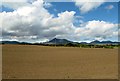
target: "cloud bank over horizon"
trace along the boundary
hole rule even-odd
[[[2,34],[0,37],[1,39],[6,40],[28,41],[31,42],[42,42],[47,41],[53,38],[64,38],[70,40],[75,41],[102,40],[109,40],[113,39],[117,41],[118,33],[118,24],[116,23],[111,22],[102,20],[91,20],[84,22],[82,22],[76,26],[74,23],[76,16],[77,12],[72,10],[71,11],[67,10],[64,11],[56,14],[58,15],[56,17],[55,15],[50,13],[47,8],[54,6],[50,3],[47,3],[42,0],[37,0],[29,2],[26,0],[25,0],[24,5],[16,6],[13,5],[9,3],[7,4],[3,4],[4,7],[4,5],[6,6],[14,9],[14,11],[8,12],[4,11],[0,13],[0,18],[2,18],[2,27],[0,27],[1,31],[2,29]],[[79,9],[82,14],[88,13],[96,9],[104,3],[104,0],[103,2],[95,3],[79,3],[75,2],[75,4]],[[109,6],[109,8],[113,9],[113,6]],[[78,21],[82,21],[81,17]]]

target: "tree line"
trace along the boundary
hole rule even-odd
[[[64,47],[73,47],[86,48],[119,48],[120,46],[120,44],[112,45],[114,44],[82,44],[78,43],[74,44],[73,43],[61,44],[51,44],[37,43],[19,43],[19,45],[35,45],[44,46],[48,46],[61,47],[61,46]],[[4,44],[3,42],[2,44]]]
[[[116,48],[120,47],[119,43],[118,45],[108,44],[75,44],[71,43],[63,44],[47,44],[39,43],[35,43],[33,44],[28,44],[31,45],[35,45],[48,46],[53,46],[58,47],[62,46],[63,47],[73,47],[86,48]]]

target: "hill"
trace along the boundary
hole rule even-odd
[[[73,43],[73,42],[66,39],[61,39],[55,38],[49,41],[44,43],[45,44],[64,44]]]

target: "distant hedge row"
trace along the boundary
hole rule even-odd
[[[105,45],[106,44],[101,45],[103,44],[98,45],[94,44],[75,44],[71,43],[63,44],[50,44],[36,43],[32,43],[34,44],[28,43],[20,43],[20,45],[35,45],[46,46],[50,46],[61,47],[59,46],[66,47],[73,47],[86,48],[120,48],[120,47],[119,43],[118,45],[107,44]]]
[[[66,44],[33,44],[36,45],[49,46],[53,46],[60,47],[58,46],[69,47],[74,47],[87,48],[116,48],[120,47],[120,45],[111,45],[113,44],[100,45],[86,44],[77,44],[70,43]]]

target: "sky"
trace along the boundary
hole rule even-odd
[[[71,2],[48,2],[41,0],[22,0],[22,2],[7,2],[7,1],[2,3],[0,9],[1,9],[0,14],[0,20],[3,22],[0,22],[0,27],[1,31],[0,40],[18,41],[29,42],[43,42],[48,41],[54,38],[67,39],[71,41],[80,42],[89,42],[94,40],[105,41],[109,41],[107,40],[114,41],[118,41],[118,31],[119,33],[118,24],[119,26],[118,19],[118,2],[108,2],[104,0],[102,0],[99,2],[95,2],[91,0],[91,2],[86,2],[89,0],[85,0],[85,2],[79,0],[75,0]]]

